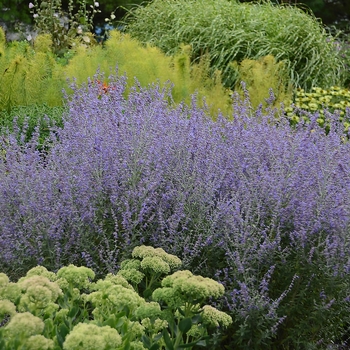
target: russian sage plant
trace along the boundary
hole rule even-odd
[[[231,314],[233,322],[226,336],[216,340],[223,345],[240,349],[281,349],[323,347],[340,342],[349,325],[349,291],[350,146],[335,118],[327,134],[317,123],[318,114],[311,115],[309,125],[290,126],[288,119],[282,116],[277,119],[275,109],[252,109],[249,100],[234,102],[234,114],[231,121],[219,116],[214,123],[205,110],[197,108],[195,98],[190,106],[172,104],[170,91],[154,86],[142,88],[136,83],[127,98],[123,97],[125,77],[119,78],[110,76],[108,89],[104,92],[96,81],[103,81],[103,76],[97,76],[81,88],[73,86],[74,94],[67,99],[67,112],[64,116],[64,127],[53,129],[46,145],[38,150],[39,141],[35,133],[27,144],[16,131],[2,135],[0,142],[0,269],[10,275],[17,276],[39,263],[54,271],[68,264],[83,265],[93,269],[99,275],[117,272],[123,259],[131,253],[134,247],[143,244],[165,249],[182,259],[184,269],[215,279],[224,285],[226,294],[212,306]],[[148,284],[145,280],[140,288],[146,292]]]

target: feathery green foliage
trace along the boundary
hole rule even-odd
[[[183,100],[187,103],[191,103],[191,94],[197,92],[200,106],[201,100],[205,97],[207,104],[214,117],[219,107],[223,113],[229,114],[231,110],[231,101],[228,93],[223,87],[220,78],[220,73],[216,71],[216,78],[214,79],[209,76],[209,62],[205,56],[197,65],[190,65],[190,60],[191,48],[188,46],[183,46],[175,57],[168,57],[157,48],[149,46],[143,47],[137,40],[130,38],[128,34],[123,34],[116,30],[110,32],[110,37],[106,42],[104,47],[98,46],[90,48],[79,47],[76,54],[64,68],[65,76],[71,78],[76,78],[78,84],[86,81],[87,77],[92,77],[98,69],[108,75],[113,74],[117,64],[119,74],[125,74],[129,77],[128,84],[129,87],[133,85],[134,81],[133,77],[136,77],[142,87],[158,81],[163,85],[170,81],[173,85],[172,96],[175,102],[179,102]]]
[[[243,99],[244,93],[240,81],[244,81],[249,94],[252,106],[256,108],[262,103],[265,108],[267,105],[266,99],[270,97],[270,89],[272,89],[275,99],[273,103],[278,108],[282,102],[290,100],[292,97],[292,88],[289,81],[284,62],[276,62],[275,58],[271,55],[268,55],[257,60],[245,59],[239,64],[235,61],[232,65],[237,71],[238,77],[235,89]]]
[[[177,0],[173,1],[165,0],[156,0],[146,6],[132,9],[124,20],[127,32],[144,43],[149,43],[158,47],[167,54],[175,54],[181,44],[191,44],[193,49],[193,59],[197,60],[204,52],[209,52],[211,67],[221,70],[225,86],[232,88],[236,85],[235,73],[231,66],[231,62],[235,61],[240,62],[245,58],[256,59],[268,55],[273,55],[278,62],[284,61],[290,78],[294,85],[303,87],[339,85],[342,81],[343,65],[334,44],[334,39],[327,34],[319,21],[296,7],[275,5],[268,1],[256,3],[241,3],[225,0]]]
[[[62,104],[62,95],[61,90],[63,86],[63,81],[61,71],[55,60],[55,58],[51,51],[50,42],[46,36],[43,37],[39,35],[34,44],[34,48],[27,42],[14,42],[7,45],[3,40],[0,46],[0,110],[6,110],[10,112],[11,108],[15,106],[46,103],[52,106],[57,106]]]

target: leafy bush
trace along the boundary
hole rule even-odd
[[[282,117],[277,126],[273,110],[265,117],[261,109],[253,110],[248,100],[235,102],[235,112],[232,122],[221,117],[215,122],[206,117],[206,113],[194,103],[190,106],[169,104],[170,91],[154,87],[142,88],[136,84],[125,98],[125,78],[111,77],[106,93],[96,81],[104,81],[103,76],[95,76],[86,87],[76,89],[67,102],[68,111],[64,116],[64,128],[55,130],[48,142],[49,151],[43,154],[37,151],[38,140],[34,137],[26,144],[18,144],[16,133],[0,138],[0,252],[0,270],[11,276],[22,276],[26,270],[39,264],[55,271],[68,264],[83,265],[93,269],[99,276],[118,272],[118,265],[140,244],[163,248],[182,259],[184,269],[222,282],[227,293],[214,306],[229,313],[234,322],[223,337],[216,338],[217,344],[238,349],[284,349],[325,348],[341,339],[349,324],[349,286],[350,168],[350,143],[343,142],[343,134],[335,129],[326,134],[313,119],[308,127],[294,128]],[[146,283],[140,290],[147,290]]]
[[[239,3],[234,1],[222,0],[215,1],[207,0],[179,0],[175,1],[155,0],[145,6],[132,9],[124,20],[127,32],[142,42],[157,46],[167,54],[175,54],[182,43],[193,46],[193,59],[198,59],[204,52],[209,52],[211,67],[222,71],[223,81],[226,87],[233,88],[236,83],[234,71],[232,72],[231,63],[235,61],[240,62],[245,59],[258,59],[267,55],[273,55],[278,62],[284,62],[293,85],[308,88],[315,86],[328,86],[341,84],[344,71],[340,56],[334,44],[334,39],[328,36],[321,24],[314,18],[296,7],[273,5],[270,1],[255,3]]]
[[[110,274],[96,282],[92,282],[95,277],[94,271],[88,268],[71,265],[63,267],[54,273],[41,266],[34,267],[16,283],[10,282],[6,274],[0,272],[0,345],[3,350],[25,348],[29,350],[63,349],[67,350],[106,349],[159,349],[162,345],[167,349],[191,348],[197,344],[209,346],[209,334],[215,329],[223,329],[232,323],[231,317],[209,305],[202,305],[211,298],[217,298],[223,295],[224,287],[216,281],[200,276],[195,276],[189,271],[179,271],[169,274],[181,266],[181,260],[175,256],[167,253],[162,249],[142,246],[133,249],[133,258],[122,262],[122,267],[116,275]],[[133,281],[138,277],[137,285],[146,280],[149,294],[147,299],[141,297],[125,279],[123,275],[131,277]]]
[[[185,101],[191,104],[191,94],[197,91],[199,104],[207,104],[211,115],[215,116],[219,108],[226,115],[232,113],[232,101],[228,92],[222,87],[219,71],[214,79],[209,77],[208,61],[205,57],[197,64],[190,67],[189,48],[185,47],[176,57],[172,58],[167,57],[156,48],[143,48],[141,44],[127,35],[122,35],[117,30],[113,31],[103,47],[99,46],[88,48],[83,45],[77,47],[58,60],[51,50],[53,42],[47,34],[40,35],[35,39],[33,48],[28,42],[15,42],[9,45],[6,44],[4,33],[0,26],[0,72],[4,72],[0,77],[0,110],[6,110],[10,115],[12,107],[21,106],[29,106],[35,104],[46,104],[51,107],[63,105],[62,89],[71,92],[67,79],[75,80],[79,83],[87,82],[88,77],[92,78],[98,68],[107,74],[114,73],[111,67],[119,66],[121,74],[127,73],[131,77],[136,77],[143,87],[150,83],[159,82],[166,85],[173,84],[172,97],[175,102]],[[108,83],[107,79],[103,83]]]
[[[178,103],[184,100],[187,103],[191,103],[191,94],[197,91],[199,104],[201,104],[204,97],[212,115],[216,116],[219,107],[223,113],[228,114],[232,112],[232,101],[222,85],[219,72],[214,80],[209,77],[209,71],[208,62],[205,57],[196,65],[190,66],[190,57],[191,51],[189,47],[182,47],[181,51],[173,58],[165,56],[159,49],[152,47],[143,47],[137,40],[133,39],[128,35],[123,34],[116,30],[112,30],[110,36],[103,48],[101,46],[88,49],[81,47],[65,68],[65,73],[67,77],[74,78],[80,83],[86,82],[87,77],[92,77],[98,69],[108,75],[113,74],[115,65],[118,64],[120,74],[126,73],[128,77],[135,77],[142,86],[146,86],[150,83],[157,82],[161,84],[173,84],[172,95],[174,101]],[[129,88],[135,83],[132,79],[128,84]]]
[[[68,0],[68,10],[66,13],[62,7],[62,0],[43,1],[39,0],[34,0],[28,4],[35,24],[34,28],[41,34],[47,34],[51,35],[53,51],[56,55],[61,56],[71,48],[78,44],[90,45],[96,43],[91,33],[93,26],[93,20],[95,13],[99,12],[99,3],[94,1],[89,5],[86,0],[79,0],[74,4],[74,0]]]

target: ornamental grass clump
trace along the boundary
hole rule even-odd
[[[178,0],[174,1],[160,0],[154,0],[145,6],[132,8],[124,19],[125,31],[143,43],[147,43],[159,47],[164,53],[174,55],[182,44],[191,45],[193,50],[193,61],[197,60],[205,53],[209,54],[211,68],[222,71],[222,81],[226,87],[233,89],[236,84],[237,75],[231,64],[234,60],[239,63],[245,59],[257,60],[267,55],[273,55],[278,62],[283,62],[291,82],[295,87],[310,88],[314,86],[325,86],[340,85],[347,73],[334,38],[328,34],[319,21],[310,13],[306,13],[298,7],[285,4],[277,5],[269,1],[242,3],[237,1],[221,0]]]
[[[207,117],[206,111],[197,107],[195,95],[191,105],[172,103],[171,92],[156,85],[143,88],[136,84],[125,98],[126,77],[110,76],[108,93],[101,93],[101,87],[93,82],[106,78],[98,74],[86,85],[80,88],[72,86],[74,93],[67,101],[67,111],[63,118],[63,128],[53,128],[43,152],[38,150],[39,136],[35,135],[27,142],[21,142],[21,133],[9,132],[0,138],[0,270],[13,278],[25,275],[25,269],[41,265],[54,272],[70,264],[91,268],[98,279],[110,272],[114,275],[128,266],[140,272],[133,280],[119,275],[112,277],[124,282],[117,287],[112,286],[112,278],[92,292],[117,289],[126,294],[135,283],[147,303],[150,294],[143,295],[148,273],[157,272],[160,284],[168,271],[165,262],[169,265],[171,275],[179,269],[157,255],[163,262],[159,271],[152,270],[149,259],[141,266],[144,255],[135,255],[130,261],[123,264],[137,246],[144,245],[163,249],[182,260],[181,269],[220,282],[225,288],[225,294],[218,300],[204,303],[230,314],[232,321],[224,336],[215,338],[219,345],[237,349],[306,348],[340,343],[349,326],[350,168],[350,142],[345,142],[343,130],[331,125],[328,133],[317,124],[318,113],[310,114],[310,124],[295,128],[283,115],[277,120],[274,109],[253,108],[248,100],[234,100],[234,114],[231,121],[218,114],[216,122]],[[0,275],[0,285],[7,284],[0,293],[13,303],[20,287]],[[62,290],[69,288],[69,300],[79,302],[81,293],[86,293],[84,284],[80,290],[59,279],[57,283]],[[140,325],[163,333],[161,321],[148,320]],[[95,301],[91,300],[77,317],[83,317]],[[142,305],[135,295],[133,311]],[[186,331],[190,321],[183,321],[180,327]],[[68,331],[63,327],[60,331],[61,339]],[[112,300],[110,305],[119,309],[118,303]],[[350,117],[348,109],[343,118]]]

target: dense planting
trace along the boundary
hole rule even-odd
[[[288,75],[293,85],[308,89],[314,86],[319,86],[323,87],[341,84],[345,71],[341,58],[341,52],[337,49],[334,39],[328,35],[318,20],[295,6],[287,6],[275,5],[268,1],[256,3],[240,3],[235,1],[221,0],[214,1],[208,0],[178,0],[174,1],[160,0],[155,0],[145,6],[132,9],[125,20],[127,31],[134,37],[144,43],[149,43],[158,47],[168,54],[174,54],[182,43],[192,45],[195,59],[208,51],[211,61],[211,66],[222,71],[224,86],[233,88],[236,82],[235,70],[231,66],[233,61],[241,62],[244,58],[257,59],[267,55],[273,55],[277,60],[285,63]]]
[[[124,260],[117,274],[109,274],[104,278],[93,282],[95,275],[92,269],[71,265],[62,267],[56,274],[41,266],[34,267],[16,283],[10,282],[6,274],[0,272],[0,346],[2,350],[20,349],[33,350],[85,350],[89,349],[108,350],[143,350],[148,349],[155,350],[164,348],[178,350],[185,347],[191,349],[196,345],[210,347],[212,335],[232,323],[231,317],[206,303],[212,298],[216,299],[224,294],[224,287],[214,280],[193,274],[187,270],[178,270],[181,266],[181,260],[160,248],[156,249],[146,246],[138,246],[132,251],[132,259]]]
[[[276,126],[274,111],[252,110],[249,101],[236,101],[234,121],[219,117],[215,123],[195,103],[190,107],[169,105],[170,92],[161,90],[157,86],[146,88],[134,87],[126,99],[123,93],[126,84],[123,78],[110,77],[111,83],[105,92],[96,81],[103,81],[104,76],[96,76],[88,85],[75,91],[68,102],[68,111],[64,118],[64,128],[54,130],[43,154],[38,151],[36,135],[26,144],[15,134],[4,135],[0,141],[1,156],[0,161],[0,270],[15,278],[22,275],[31,267],[41,264],[54,271],[70,263],[88,266],[100,276],[117,271],[121,262],[137,245],[144,244],[160,247],[181,258],[185,268],[222,282],[226,290],[225,297],[215,306],[229,312],[233,320],[228,337],[220,339],[220,343],[239,349],[303,348],[309,346],[325,347],[332,342],[339,342],[348,325],[350,186],[350,143],[343,143],[343,134],[332,127],[327,136],[314,119],[308,127],[293,128],[282,118]]]

